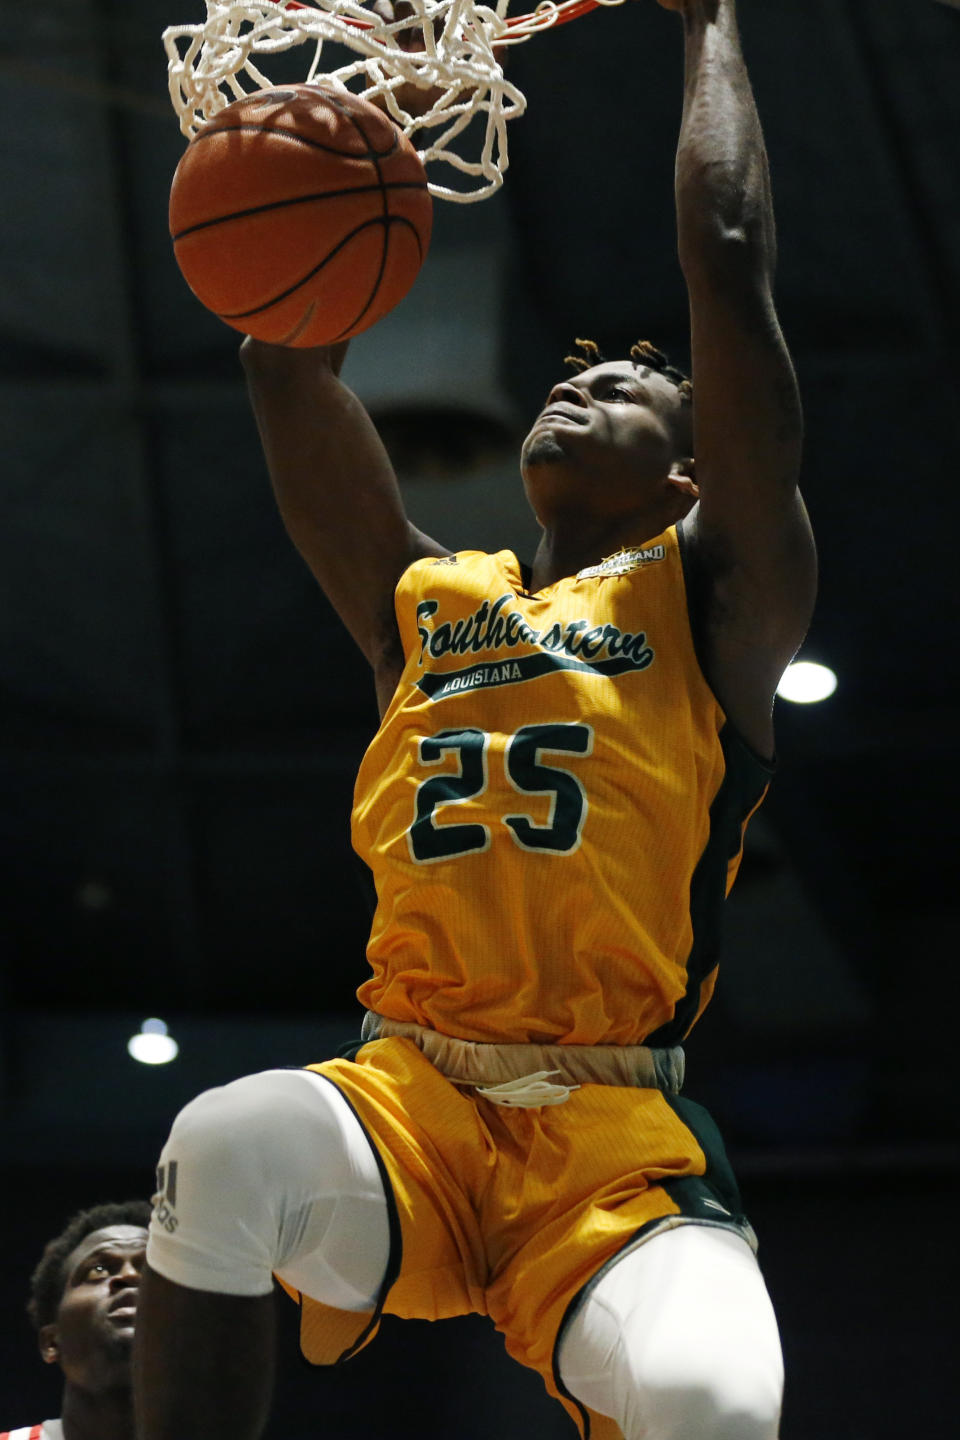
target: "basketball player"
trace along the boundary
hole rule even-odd
[[[97,1206],[74,1215],[61,1233],[47,1244],[32,1277],[28,1314],[36,1330],[41,1359],[63,1371],[64,1385],[60,1418],[0,1433],[0,1440],[133,1440],[134,1428],[131,1386],[131,1356],[140,1280],[144,1263],[150,1207],[146,1200]]]
[[[302,1299],[302,1349],[317,1363],[344,1359],[372,1337],[382,1312],[429,1319],[477,1311],[491,1316],[514,1357],[533,1368],[592,1440],[774,1440],[783,1374],[777,1328],[734,1182],[710,1117],[680,1094],[683,1042],[716,983],[719,911],[738,867],[744,824],[763,795],[773,766],[772,696],[806,630],[815,592],[814,545],[797,487],[802,415],[771,294],[776,249],[764,145],[739,43],[734,0],[659,0],[684,20],[687,89],[675,172],[679,249],[692,315],[693,388],[645,341],[627,359],[606,363],[589,343],[574,375],[555,384],[522,447],[522,480],[544,532],[529,572],[511,554],[451,553],[408,523],[388,459],[362,407],[337,377],[342,352],[291,352],[245,341],[243,353],[269,468],[288,530],[372,666],[383,721],[358,774],[352,836],[377,883],[363,1045],[352,1059],[252,1076],[198,1097],[178,1117],[161,1160],[161,1203],[152,1223],[137,1353],[140,1440],[254,1440],[269,1411],[273,1272]]]

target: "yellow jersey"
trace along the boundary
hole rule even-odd
[[[720,911],[740,863],[744,826],[765,792],[771,770],[734,734],[699,668],[688,610],[681,540],[673,526],[658,537],[531,594],[514,553],[467,552],[414,562],[397,583],[396,610],[405,663],[397,690],[357,774],[352,826],[354,847],[373,873],[378,902],[367,953],[373,972],[358,993],[367,1009],[468,1040],[550,1044],[676,1044],[688,1033],[713,991],[718,957]]]

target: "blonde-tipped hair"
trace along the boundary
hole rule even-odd
[[[629,357],[634,364],[648,367],[673,382],[685,399],[692,399],[693,391],[692,381],[680,370],[668,362],[667,356],[648,340],[639,340],[630,348]],[[594,340],[577,338],[574,343],[581,353],[564,356],[564,362],[578,372],[582,372],[604,362],[605,358]]]

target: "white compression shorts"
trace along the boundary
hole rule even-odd
[[[180,1286],[250,1297],[271,1292],[273,1272],[300,1291],[341,1310],[373,1310],[389,1260],[388,1206],[376,1155],[352,1109],[334,1085],[310,1071],[280,1070],[262,1072],[200,1095],[178,1115],[159,1162],[166,1177],[175,1165],[174,1194],[169,1184],[151,1223],[146,1257],[152,1269]],[[777,1323],[752,1249],[738,1236],[721,1228],[686,1224],[661,1232],[611,1265],[589,1291],[560,1339],[559,1372],[566,1389],[583,1404],[616,1420],[629,1440],[776,1440],[783,1378]]]
[[[271,1070],[202,1093],[177,1116],[159,1163],[166,1176],[172,1161],[176,1167],[176,1198],[155,1210],[148,1237],[147,1258],[150,1267],[177,1284],[218,1293],[252,1296],[270,1293],[275,1272],[295,1288],[342,1310],[363,1311],[373,1308],[389,1258],[388,1207],[377,1161],[359,1121],[336,1087],[309,1070]]]
[[[566,1388],[585,1405],[615,1419],[628,1440],[777,1440],[783,1386],[783,1367],[777,1324],[763,1278],[750,1246],[739,1235],[718,1227],[683,1224],[654,1236],[615,1262],[589,1291],[561,1339],[558,1368]]]

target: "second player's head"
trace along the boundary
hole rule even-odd
[[[75,1215],[61,1234],[49,1242],[32,1277],[28,1313],[37,1331],[41,1358],[62,1368],[66,1382],[92,1394],[128,1387],[139,1284],[144,1262],[150,1207],[144,1200],[98,1206]]]
[[[649,342],[639,342],[625,361],[606,362],[593,342],[577,341],[583,355],[567,357],[575,373],[553,386],[522,447],[521,464],[527,495],[541,524],[549,524],[565,513],[613,521],[641,511],[662,515],[664,527],[686,513],[697,499],[693,462],[692,386]]]

